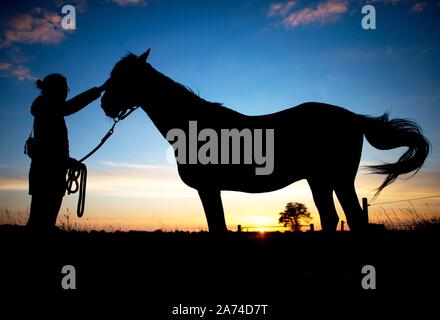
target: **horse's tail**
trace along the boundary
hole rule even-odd
[[[383,116],[377,117],[362,116],[363,128],[364,134],[368,142],[377,149],[387,150],[405,146],[409,149],[394,163],[386,163],[379,165],[366,166],[374,173],[388,175],[384,181],[379,187],[374,197],[377,197],[384,188],[396,180],[399,175],[412,172],[415,175],[422,166],[430,151],[430,144],[428,140],[422,133],[420,126],[415,121],[404,119],[389,119],[387,112]]]

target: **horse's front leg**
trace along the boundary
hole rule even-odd
[[[218,233],[216,234],[226,233],[227,230],[225,220],[221,197],[220,194],[220,190],[204,189],[198,189],[198,191],[204,210],[207,220],[209,231],[211,233]]]

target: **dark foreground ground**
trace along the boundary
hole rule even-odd
[[[329,235],[318,232],[297,234],[279,233],[232,233],[225,237],[216,238],[206,233],[194,233],[130,232],[126,233],[80,232],[63,232],[43,237],[30,234],[20,227],[0,226],[1,261],[0,286],[3,308],[11,302],[19,302],[23,309],[14,307],[16,314],[26,310],[36,300],[43,311],[61,305],[67,313],[89,307],[96,311],[134,313],[142,314],[142,319],[201,319],[200,315],[172,315],[175,306],[207,306],[203,319],[294,319],[298,312],[311,315],[325,311],[328,305],[331,318],[343,312],[355,301],[361,314],[380,308],[389,308],[390,314],[411,308],[423,310],[432,305],[428,301],[439,298],[439,231],[435,230],[422,232],[408,231],[386,231],[358,237],[347,232]],[[373,265],[376,271],[376,290],[365,290],[362,286],[362,268],[366,265]],[[73,265],[76,271],[76,290],[62,289],[63,265]],[[229,315],[225,308],[226,304],[232,313],[233,305],[253,305],[254,314],[241,314]],[[268,305],[264,316],[261,310],[255,316],[255,305]]]

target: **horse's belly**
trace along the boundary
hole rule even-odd
[[[216,168],[209,168],[197,166],[192,168],[188,166],[186,168],[182,166],[179,170],[179,174],[184,183],[193,188],[198,189],[208,189],[221,190],[236,191],[252,193],[261,193],[274,191],[285,187],[304,178],[301,174],[283,171],[282,175],[277,169],[273,174],[267,175],[255,175],[255,167],[250,168],[245,166],[219,166]]]
[[[299,175],[290,175],[286,174],[286,175],[280,177],[270,176],[255,176],[245,182],[241,181],[237,181],[236,183],[230,183],[226,182],[223,190],[238,191],[252,193],[261,193],[275,191],[283,188],[288,186],[293,183],[304,178]]]

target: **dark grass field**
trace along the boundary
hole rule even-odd
[[[38,298],[48,302],[66,303],[71,308],[89,306],[107,310],[120,307],[145,315],[144,319],[198,319],[198,316],[172,316],[172,308],[179,305],[206,306],[215,311],[202,318],[207,319],[291,319],[298,309],[311,308],[310,312],[318,311],[323,301],[333,303],[335,312],[344,309],[347,301],[356,300],[368,309],[380,303],[389,308],[397,308],[390,300],[411,301],[413,307],[419,307],[414,301],[438,297],[440,263],[438,258],[439,230],[435,228],[419,231],[382,231],[361,235],[354,235],[349,232],[326,234],[320,232],[308,233],[231,233],[224,237],[214,237],[208,233],[164,232],[60,232],[43,236],[28,233],[22,226],[0,226],[1,260],[1,286],[3,305],[7,305],[5,297],[21,301]],[[218,304],[235,304],[268,305],[267,315],[215,315]],[[76,270],[76,290],[64,290],[61,285],[62,277],[61,270],[64,265],[73,265]],[[361,271],[364,265],[373,265],[376,270],[376,290],[364,290],[361,285],[363,275]]]

